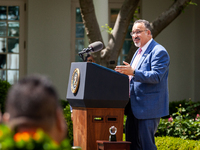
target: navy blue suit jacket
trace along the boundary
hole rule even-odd
[[[152,41],[141,58],[135,70],[135,76],[131,79],[130,84],[130,102],[132,111],[135,117],[139,119],[144,119],[159,118],[165,116],[169,114],[169,107],[168,84],[168,76],[170,60],[169,56],[165,48],[153,40]],[[131,65],[138,51],[137,50],[135,54],[134,55],[130,64]]]

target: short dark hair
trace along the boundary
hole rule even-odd
[[[148,30],[152,31],[152,28],[149,22],[150,21],[140,19],[138,21],[137,19],[134,23],[134,25],[137,23],[143,23]]]
[[[44,76],[40,75],[32,75],[23,78],[17,83],[12,86],[8,93],[6,101],[6,110],[10,115],[10,121],[13,127],[29,124],[36,124],[34,125],[39,126],[41,125],[48,130],[50,129],[53,120],[54,121],[55,121],[57,108],[61,106],[58,99],[58,95],[54,87],[48,78]]]

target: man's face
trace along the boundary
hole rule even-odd
[[[149,30],[145,27],[143,23],[137,23],[133,26],[132,31],[133,35],[132,36],[133,41],[136,47],[142,47],[151,39],[151,35],[150,30]]]

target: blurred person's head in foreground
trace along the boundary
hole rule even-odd
[[[8,93],[6,101],[6,111],[3,116],[4,122],[13,130],[17,132],[35,132],[39,128],[43,129],[43,131],[47,133],[52,139],[59,143],[66,137],[67,127],[64,117],[62,108],[61,108],[56,90],[50,81],[46,77],[39,75],[32,75],[22,79],[17,83],[12,86]]]

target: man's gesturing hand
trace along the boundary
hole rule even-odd
[[[122,65],[116,66],[115,71],[128,75],[133,75],[134,70],[130,65],[130,64],[124,61],[122,62],[126,65]]]

